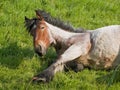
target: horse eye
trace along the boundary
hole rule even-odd
[[[42,26],[41,29],[44,29],[46,27]]]

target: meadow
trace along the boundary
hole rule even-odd
[[[75,73],[74,71],[70,70],[67,72],[61,72],[56,74],[54,78],[50,83],[44,84],[37,84],[31,83],[31,81],[32,77],[40,72],[44,69],[48,67],[49,63],[50,63],[55,60],[56,55],[55,50],[52,48],[49,49],[46,56],[42,57],[40,57],[34,53],[33,42],[32,37],[29,35],[24,26],[24,17],[26,16],[30,18],[35,17],[35,13],[34,10],[39,9],[45,10],[46,11],[50,13],[53,17],[60,18],[63,22],[68,22],[75,27],[81,27],[87,30],[88,29],[94,29],[105,26],[111,25],[120,24],[120,0],[0,0],[0,90],[120,90],[120,71],[119,67],[114,70],[109,71],[101,70],[95,71],[97,70],[92,70],[86,69],[81,72]]]

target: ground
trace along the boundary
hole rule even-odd
[[[35,75],[42,71],[44,69],[48,67],[49,63],[53,61],[55,59],[56,55],[54,49],[55,48],[50,48],[46,56],[42,57],[38,57],[34,52],[33,48],[33,44],[32,37],[29,35],[24,26],[24,17],[26,16],[30,18],[35,17],[35,13],[34,10],[38,9],[42,9],[47,11],[48,12],[54,17],[59,18],[65,22],[68,22],[75,27],[82,27],[86,29],[94,29],[105,26],[110,25],[116,24],[120,24],[120,0],[0,0],[0,90],[60,90],[77,90],[75,89],[82,90],[106,90],[104,89],[113,90],[120,90],[120,79],[119,75],[120,75],[119,67],[114,70],[108,71],[103,71],[105,70],[98,71],[86,69],[81,72],[76,73],[71,70],[67,72],[58,73],[56,74],[54,80],[47,84],[35,84],[31,83],[31,78]]]

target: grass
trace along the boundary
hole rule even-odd
[[[32,38],[27,32],[25,29],[24,24],[24,16],[32,17],[36,15],[35,14],[34,10],[37,9],[43,9],[47,11],[48,12],[50,12],[53,17],[57,17],[63,20],[64,21],[69,22],[75,27],[82,27],[86,29],[93,29],[109,25],[118,24],[120,24],[120,0],[67,0],[0,0],[0,90],[54,90],[106,90],[120,90],[120,73],[119,69],[113,70],[109,72],[105,71],[100,71],[90,70],[86,69],[81,72],[76,73],[72,71],[61,73],[57,73],[54,78],[53,81],[48,84],[34,84],[30,83],[32,77],[36,74],[37,74],[48,66],[49,63],[55,59],[55,53],[53,49],[49,50],[47,55],[41,58],[36,55],[33,50],[33,47]]]

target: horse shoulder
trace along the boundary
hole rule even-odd
[[[78,63],[81,63],[85,66],[89,65],[88,64],[87,60],[87,56],[91,48],[91,42],[90,37],[90,33],[86,33],[88,32],[84,33],[81,33],[73,36],[68,39],[66,43],[68,47],[69,46],[76,44],[77,44],[78,47],[81,47],[81,51],[84,52],[81,56],[80,54],[80,57],[74,60]]]
[[[82,43],[86,43],[90,44],[90,33],[80,33],[75,35],[74,35],[67,39],[65,43],[66,43],[67,46],[71,46],[73,44],[78,43],[78,42],[82,44]]]

